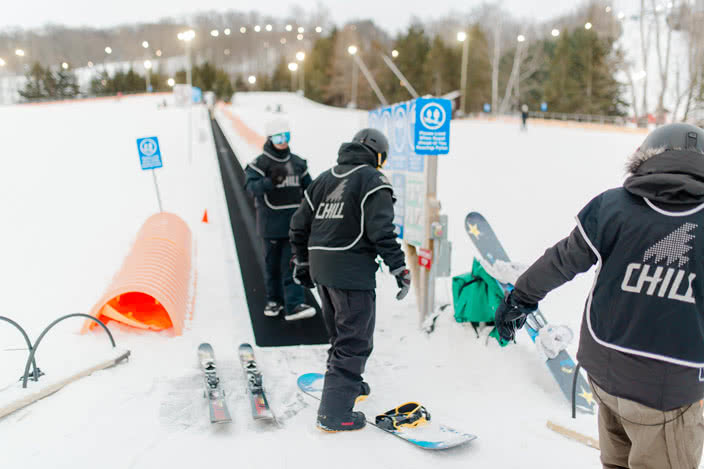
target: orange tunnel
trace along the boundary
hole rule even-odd
[[[191,278],[191,233],[186,223],[174,214],[162,212],[151,216],[142,226],[130,251],[106,292],[89,313],[104,322],[113,320],[138,329],[159,331],[173,328],[174,334],[181,335],[188,310],[189,300],[189,285]],[[90,330],[97,325],[91,321],[85,321],[82,333]]]

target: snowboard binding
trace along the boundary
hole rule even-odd
[[[404,428],[415,428],[427,424],[431,419],[430,413],[423,406],[416,402],[408,402],[388,411],[383,414],[377,415],[375,419],[376,425],[381,428],[388,431],[401,430]]]

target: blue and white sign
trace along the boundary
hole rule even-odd
[[[201,89],[197,87],[192,87],[192,93],[191,98],[192,96],[192,102],[195,104],[202,102],[203,97],[203,93]]]
[[[414,137],[415,153],[422,155],[437,155],[449,153],[450,124],[451,116],[451,101],[446,99],[430,98],[420,98],[416,100],[416,113]]]
[[[546,112],[548,110],[548,106],[547,102],[542,102],[540,108],[542,112]]]
[[[485,103],[483,106],[483,111],[486,113],[490,113],[491,111],[491,105],[489,103]]]
[[[157,137],[149,137],[137,139],[137,145],[142,169],[147,170],[159,168],[163,167],[161,156],[160,149]]]

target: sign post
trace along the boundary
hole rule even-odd
[[[438,155],[447,154],[449,150],[451,102],[445,99],[427,98],[417,99],[381,108],[370,112],[368,125],[381,131],[389,138],[390,148],[384,171],[390,176],[396,198],[394,222],[398,236],[406,245],[406,250],[410,257],[408,264],[414,277],[421,324],[434,309],[434,286],[437,268],[433,260],[434,242],[447,242],[436,238],[431,231],[431,225],[440,219],[440,204],[437,198],[437,173]]]
[[[152,170],[153,179],[155,187],[159,209],[160,212],[163,212],[160,194],[156,177],[155,169],[160,168],[163,166],[158,139],[157,137],[137,138],[137,146],[142,170]]]

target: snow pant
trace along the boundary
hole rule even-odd
[[[265,273],[267,301],[273,301],[285,305],[286,311],[290,312],[297,306],[304,302],[304,291],[302,286],[298,285],[293,281],[291,260],[292,254],[290,243],[286,237],[282,239],[264,239],[265,265]]]
[[[598,424],[602,466],[607,469],[698,469],[704,441],[704,432],[703,401],[698,401],[681,408],[668,411],[657,410],[627,399],[616,397],[603,390],[592,381],[594,396],[599,403]]]
[[[355,401],[360,394],[362,378],[366,363],[373,349],[373,336],[375,324],[375,290],[351,290],[339,289],[318,285],[324,322],[330,338],[330,343],[323,392],[318,414],[329,416],[347,416],[353,409]]]

